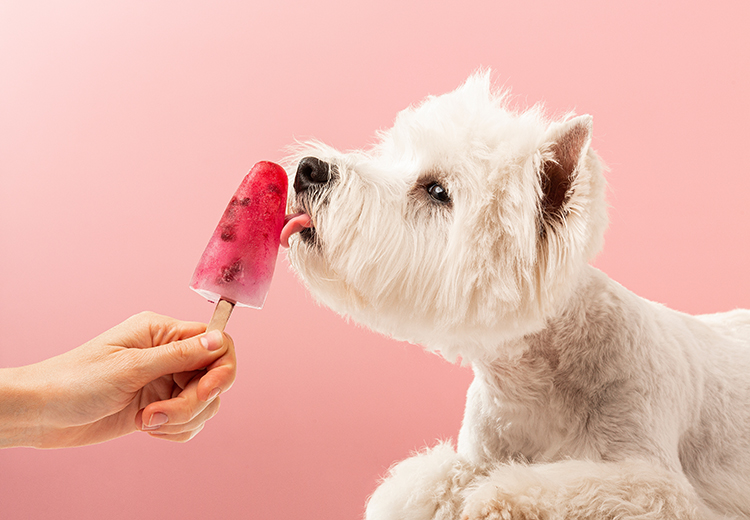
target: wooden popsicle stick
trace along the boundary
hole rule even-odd
[[[218,301],[211,319],[206,330],[206,332],[213,330],[223,331],[227,323],[235,305],[235,303],[222,298]]]

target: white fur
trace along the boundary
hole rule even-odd
[[[587,264],[601,247],[607,222],[603,166],[591,146],[591,116],[549,120],[540,106],[521,112],[510,109],[507,94],[492,91],[489,73],[478,73],[453,92],[429,99],[402,112],[372,150],[342,153],[318,143],[304,144],[290,164],[292,170],[302,156],[314,156],[336,167],[333,181],[290,198],[291,210],[308,212],[315,227],[316,240],[291,239],[290,259],[313,294],[325,305],[375,330],[422,345],[449,358],[471,364],[475,373],[456,450],[445,443],[397,464],[367,504],[368,520],[477,519],[693,519],[750,517],[750,310],[694,318],[642,299]],[[451,203],[436,203],[427,192],[434,181],[449,192]],[[562,185],[545,179],[564,179]]]

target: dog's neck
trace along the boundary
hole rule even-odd
[[[509,366],[534,360],[543,360],[552,371],[558,371],[561,356],[572,356],[576,364],[593,355],[601,355],[611,344],[612,337],[619,334],[623,328],[627,328],[626,321],[631,324],[640,319],[644,301],[612,280],[607,275],[588,265],[583,271],[575,288],[567,299],[558,305],[558,311],[546,319],[540,330],[508,340],[497,348],[498,356],[476,361],[475,365],[481,370],[486,369],[493,371],[500,366]]]
[[[497,421],[494,426],[487,427],[481,439],[474,439],[471,444],[483,444],[480,451],[535,460],[551,460],[566,456],[598,457],[611,447],[569,442],[578,430],[594,427],[595,418],[603,413],[611,413],[607,402],[616,402],[618,396],[633,390],[631,372],[638,369],[638,361],[646,359],[648,355],[638,341],[639,322],[648,319],[649,314],[643,305],[649,305],[594,268],[589,268],[562,312],[548,320],[544,329],[516,340],[512,350],[523,352],[516,357],[473,362],[476,378],[474,403],[467,403],[466,421],[473,422],[489,412]],[[576,453],[569,452],[568,443],[578,449]]]

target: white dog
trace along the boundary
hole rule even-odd
[[[368,503],[366,517],[371,520],[484,519],[675,519],[750,518],[750,310],[694,318],[642,299],[587,264],[601,247],[607,222],[603,166],[591,146],[592,119],[589,115],[549,121],[539,106],[520,113],[510,110],[506,94],[493,92],[488,73],[478,73],[456,90],[405,110],[371,151],[342,153],[318,143],[306,144],[294,160],[294,192],[282,240],[290,245],[289,258],[313,294],[325,305],[375,330],[471,364],[475,373],[456,449],[444,443],[395,465]]]

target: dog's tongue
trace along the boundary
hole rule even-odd
[[[280,243],[283,247],[288,248],[289,246],[289,238],[294,234],[312,226],[310,217],[305,213],[298,213],[294,214],[288,215],[285,218],[285,222],[281,232]]]

